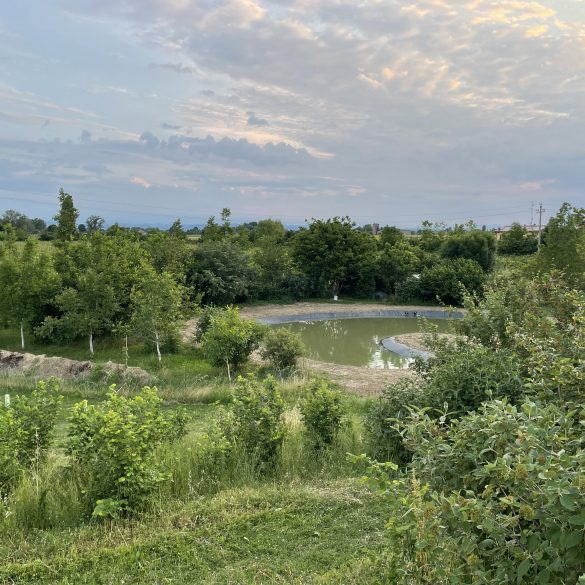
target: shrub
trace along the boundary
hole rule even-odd
[[[195,330],[194,337],[196,343],[200,343],[204,335],[209,328],[211,324],[213,316],[219,314],[222,310],[221,308],[210,305],[204,307],[201,311]]]
[[[325,380],[313,380],[308,389],[308,396],[300,403],[300,409],[303,421],[313,444],[316,448],[328,447],[332,445],[341,427],[346,412],[340,393],[332,389]]]
[[[269,377],[261,384],[252,376],[245,378],[239,376],[234,389],[231,408],[225,417],[220,420],[223,433],[234,449],[240,449],[252,457],[260,468],[267,468],[273,466],[285,435],[285,425],[283,419],[284,403],[278,390],[275,378]]]
[[[463,301],[465,292],[479,295],[482,291],[486,276],[480,265],[473,260],[464,258],[457,258],[443,260],[422,271],[420,281],[420,287],[422,298],[435,301],[438,297],[443,303],[461,305]]]
[[[422,295],[420,279],[414,275],[395,285],[395,292],[397,301],[402,302],[410,302],[420,300],[423,295]]]
[[[522,374],[522,365],[517,355],[512,351],[504,348],[492,349],[460,338],[453,342],[439,342],[434,349],[434,356],[427,361],[416,360],[414,368],[422,377],[425,382],[420,391],[421,400],[416,404],[440,411],[446,408],[451,416],[476,409],[486,400],[506,397],[512,402],[516,402],[524,394],[524,382]]]
[[[55,380],[47,382],[40,381],[30,395],[20,395],[13,398],[11,406],[7,408],[0,407],[0,492],[6,490],[14,479],[33,462],[44,458],[52,437],[56,418],[62,397],[58,395],[58,386]]]
[[[238,308],[229,307],[211,315],[210,323],[201,340],[202,347],[204,354],[213,366],[226,366],[228,375],[231,381],[231,372],[246,361],[252,352],[257,349],[264,334],[264,327],[251,320],[240,318]]]
[[[391,461],[402,466],[410,460],[410,455],[404,447],[401,435],[395,427],[398,422],[410,414],[409,406],[422,406],[421,384],[411,379],[403,379],[391,384],[386,385],[381,394],[371,405],[365,419],[365,430],[370,453],[374,458],[380,461]]]
[[[176,439],[185,433],[185,419],[184,415],[166,416],[161,409],[161,401],[155,388],[146,387],[135,397],[127,398],[116,393],[114,385],[108,394],[108,399],[97,405],[91,405],[85,400],[75,405],[71,417],[67,452],[72,456],[91,505],[98,516],[114,502],[118,511],[134,509],[159,484],[167,478],[153,463],[153,453],[159,444]],[[104,500],[111,500],[109,505]]]
[[[546,583],[575,584],[584,571],[585,547],[585,485],[583,481],[585,454],[582,445],[582,425],[585,409],[566,411],[556,405],[540,406],[528,401],[517,407],[501,401],[484,405],[479,412],[470,414],[450,424],[430,418],[425,412],[417,412],[403,426],[404,441],[414,454],[408,473],[388,478],[389,465],[372,465],[369,470],[370,484],[383,492],[387,500],[391,516],[387,528],[391,544],[388,551],[394,584],[483,583],[490,585]]]
[[[295,367],[299,358],[305,353],[305,348],[301,340],[299,335],[285,328],[271,329],[265,335],[261,352],[262,359],[268,360],[275,369],[282,370]]]

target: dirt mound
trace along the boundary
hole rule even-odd
[[[93,375],[102,378],[107,379],[115,376],[126,381],[136,381],[143,384],[147,384],[152,380],[152,376],[142,368],[128,367],[111,362],[107,362],[103,364],[95,364],[89,361],[78,361],[60,357],[48,357],[44,355],[38,355],[27,353],[19,353],[0,350],[0,372],[15,373],[29,375],[40,378],[76,379],[81,380],[86,379]]]

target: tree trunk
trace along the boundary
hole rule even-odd
[[[227,367],[228,379],[231,384],[231,374],[229,361],[230,360],[226,359],[226,365]]]
[[[155,331],[156,348],[158,361],[160,366],[162,362],[162,358],[160,350],[159,337],[158,332]]]
[[[21,319],[20,327],[21,345],[22,350],[26,349],[25,348],[24,328],[24,325],[22,320]]]
[[[89,345],[90,353],[93,358],[94,355],[93,336],[93,332],[90,332],[89,337]]]

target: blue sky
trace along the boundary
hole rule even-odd
[[[461,223],[470,218],[489,225],[531,221],[530,203],[543,201],[550,212],[566,201],[585,206],[585,5],[584,1],[394,0],[21,0],[0,6],[0,212],[11,207],[47,219],[55,213],[59,187],[73,195],[83,219],[92,213],[129,224],[164,223],[181,216],[186,224],[198,222],[228,206],[236,220],[275,216],[290,224],[307,218],[348,215],[358,222],[417,226],[422,219]]]

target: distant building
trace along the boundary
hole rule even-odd
[[[502,235],[510,231],[513,225],[508,225],[494,230],[495,235],[497,240],[501,239]],[[522,226],[529,234],[537,236],[539,231],[538,225],[534,224],[526,224]]]
[[[380,227],[378,223],[373,223],[371,227],[372,227],[372,233],[374,236],[378,235],[379,231],[380,231]]]

